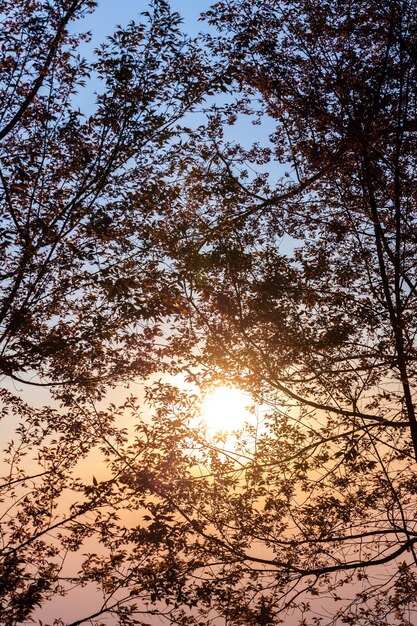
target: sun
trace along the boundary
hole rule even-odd
[[[231,432],[243,426],[244,422],[249,420],[252,416],[247,407],[250,403],[249,395],[238,389],[231,387],[222,386],[216,388],[205,397],[202,408],[201,417],[209,430],[216,433],[220,432],[225,433]]]

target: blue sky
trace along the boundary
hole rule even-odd
[[[98,0],[98,5],[93,14],[89,15],[81,26],[77,24],[77,30],[90,30],[93,38],[91,42],[80,48],[82,52],[87,58],[91,53],[92,49],[104,41],[107,36],[113,33],[117,25],[125,26],[131,19],[136,20],[140,13],[148,9],[150,0]],[[201,30],[207,30],[208,25],[198,21],[200,14],[214,4],[216,0],[170,0],[170,6],[182,16],[184,25],[184,32],[194,36]],[[225,137],[232,142],[237,136],[239,141],[248,147],[254,141],[263,141],[268,145],[268,137],[275,127],[265,118],[261,126],[253,126],[250,120],[241,117],[238,124],[232,128],[226,126]],[[79,99],[79,103],[82,110],[86,113],[95,100],[92,91],[82,91]],[[224,100],[224,96],[215,96],[218,103]],[[258,166],[257,170],[262,171],[264,167]],[[94,81],[90,85],[94,86]]]
[[[147,9],[148,5],[147,0],[99,0],[98,6],[93,15],[89,16],[85,22],[88,29],[93,33],[93,40],[95,45],[99,44],[107,35],[111,33],[117,23],[123,25],[132,19],[135,19],[139,13]],[[174,10],[178,11],[184,19],[185,31],[191,34],[197,33],[200,29],[200,25],[198,21],[199,14],[206,9],[213,3],[209,0],[171,0],[171,5]]]

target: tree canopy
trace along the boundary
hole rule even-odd
[[[313,624],[412,625],[417,607],[416,500],[417,421],[415,404],[416,368],[416,325],[417,7],[413,1],[226,0],[215,3],[203,16],[209,28],[192,42],[181,34],[179,18],[160,0],[137,22],[117,31],[88,63],[75,55],[81,36],[66,27],[95,3],[1,3],[4,28],[2,88],[2,350],[0,364],[4,377],[49,386],[60,404],[37,410],[5,388],[2,393],[4,419],[19,419],[18,437],[6,450],[4,501],[0,616],[10,626],[39,618],[49,597],[71,595],[79,586],[95,592],[89,610],[75,620],[55,613],[55,624],[109,623],[224,625]],[[229,438],[196,425],[201,411],[201,392],[225,384],[245,390],[264,411]],[[142,416],[143,402],[130,397],[123,406],[98,404],[109,387],[154,372],[180,374],[187,379],[181,387],[162,380],[148,387],[146,400],[153,417]],[[78,462],[97,449],[107,466],[105,478],[85,480]],[[82,116],[75,94],[96,79],[97,99],[93,113]],[[38,450],[37,470],[25,461],[29,447]],[[70,552],[79,560],[74,570],[68,564]],[[135,436],[123,427],[135,424]]]

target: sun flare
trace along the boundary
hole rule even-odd
[[[231,432],[243,426],[244,422],[251,418],[251,414],[247,408],[250,403],[249,395],[240,390],[235,388],[222,386],[224,387],[218,387],[206,396],[202,408],[202,418],[209,430],[213,432]]]

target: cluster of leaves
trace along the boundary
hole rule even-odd
[[[258,402],[271,405],[266,434],[258,437],[257,449],[222,461],[209,459],[203,464],[211,468],[189,500],[194,512],[188,521],[193,554],[207,564],[201,585],[210,591],[211,602],[230,624],[276,623],[282,613],[297,606],[305,623],[412,623],[416,602],[414,581],[416,529],[414,477],[417,454],[417,425],[415,408],[416,366],[416,134],[417,70],[415,53],[417,14],[414,2],[335,2],[235,0],[216,3],[205,16],[218,33],[204,38],[214,58],[221,57],[233,82],[234,102],[211,109],[207,125],[192,136],[185,150],[193,150],[193,157],[177,154],[178,168],[186,181],[177,211],[182,232],[166,244],[189,301],[190,313],[183,325],[184,350],[195,342],[193,379],[202,385],[230,382],[250,392]],[[234,124],[238,133],[244,117],[268,135],[264,144],[243,145],[228,141]],[[192,540],[193,525],[202,523],[199,538]],[[308,618],[307,603],[319,593]],[[353,598],[338,590],[347,587]]]
[[[2,206],[1,225],[1,373],[25,382],[35,373],[40,383],[59,383],[60,395],[76,387],[98,393],[105,384],[153,371],[155,362],[154,337],[159,333],[158,322],[167,315],[174,315],[178,307],[174,285],[164,282],[157,255],[146,233],[158,208],[170,204],[170,194],[159,182],[155,155],[162,161],[179,119],[201,96],[193,66],[194,53],[179,30],[179,19],[164,2],[155,2],[153,9],[138,22],[116,31],[87,63],[76,51],[84,37],[73,33],[67,25],[95,6],[95,2],[54,3],[23,2],[3,3],[1,93],[2,128],[1,163]],[[91,81],[98,90],[97,100],[88,116],[82,113],[76,103],[91,99]]]
[[[2,3],[0,15],[14,37],[3,41],[1,160],[2,208],[1,240],[0,371],[9,379],[51,385],[66,410],[32,409],[5,391],[2,396],[4,414],[20,417],[19,442],[6,449],[4,536],[0,616],[10,626],[28,620],[45,600],[83,586],[102,595],[90,612],[71,624],[100,623],[107,616],[120,624],[148,624],[157,618],[175,624],[247,626],[261,624],[412,624],[416,609],[416,497],[417,421],[415,408],[417,289],[416,227],[417,113],[417,8],[413,0],[326,0],[230,0],[217,2],[206,14],[210,33],[191,43],[181,36],[178,17],[160,0],[140,22],[118,30],[88,64],[76,56],[79,37],[69,34],[68,23],[94,7],[92,2],[36,2]],[[97,410],[94,403],[110,384],[168,369],[186,372],[194,385],[234,384],[252,394],[255,402],[269,407],[261,425],[243,426],[232,448],[192,425],[199,412],[198,396],[160,383],[148,391],[154,421],[139,419],[140,406],[132,399],[119,409]],[[179,122],[204,96],[226,91],[198,128],[179,128]],[[79,459],[98,453],[107,463],[106,477],[86,482],[77,477]],[[94,73],[100,87],[93,113],[83,117],[73,102]],[[250,145],[229,140],[248,120],[267,139]],[[65,554],[86,552],[76,574],[66,563]],[[138,426],[134,438],[118,427],[128,414]],[[39,450],[36,472],[25,462],[28,447]]]
[[[46,600],[105,577],[95,572],[92,562],[77,574],[66,564],[68,555],[81,550],[92,537],[111,537],[118,504],[117,495],[112,496],[118,476],[99,483],[79,468],[121,444],[126,435],[114,425],[114,413],[102,420],[91,407],[91,399],[100,399],[108,388],[164,368],[159,345],[162,321],[179,315],[182,299],[174,278],[164,271],[162,252],[154,247],[152,224],[169,209],[175,190],[162,181],[159,171],[179,130],[179,120],[199,102],[205,85],[205,66],[180,28],[180,19],[163,0],[156,0],[138,20],[118,29],[86,60],[79,55],[80,45],[90,42],[89,34],[79,34],[80,20],[97,5],[91,0],[7,1],[0,2],[0,265],[0,357],[2,424],[6,438],[0,483],[1,513],[0,622],[10,625],[26,622]],[[47,388],[57,403],[43,409],[32,408],[11,391],[14,383],[27,389]],[[108,553],[103,558],[108,569],[120,559]],[[115,609],[123,619],[124,603],[117,602]],[[97,615],[111,610],[106,603]]]

